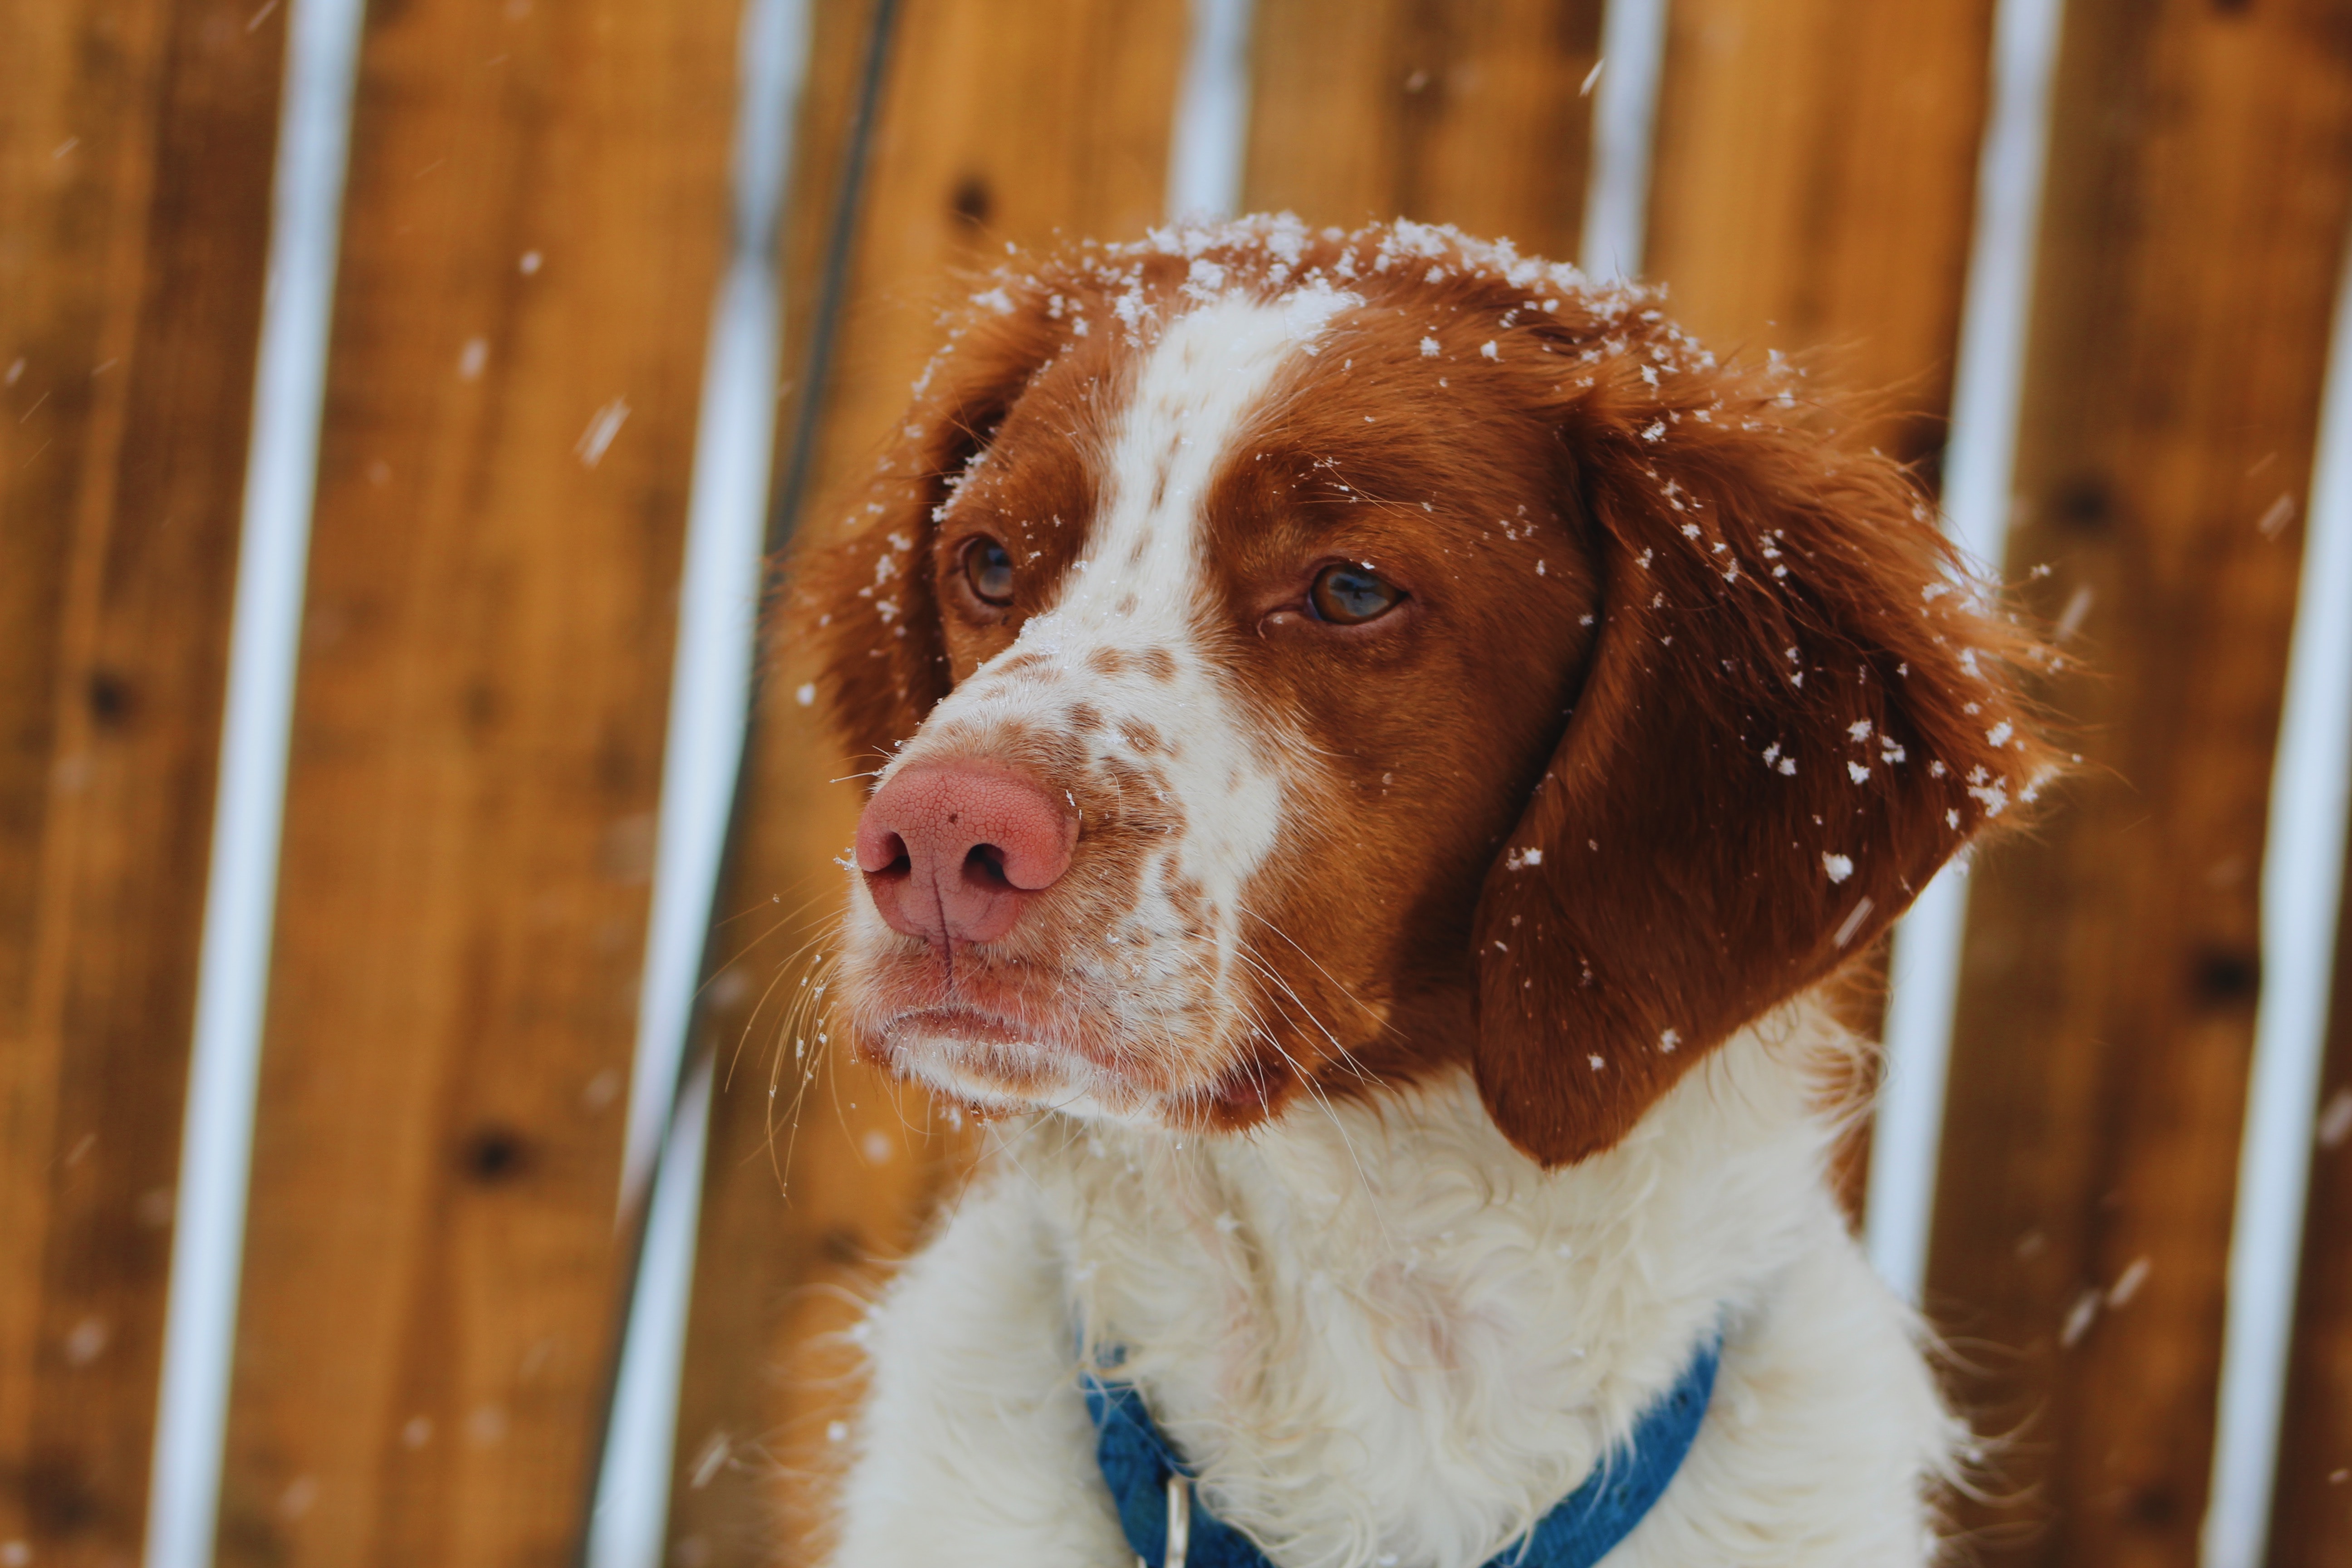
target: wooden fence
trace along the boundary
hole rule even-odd
[[[680,573],[705,343],[725,252],[740,0],[379,0],[368,11],[352,112],[215,1549],[221,1563],[467,1565],[570,1562],[580,1547],[629,1249],[615,1237]],[[1960,1507],[1984,1563],[2182,1568],[2199,1559],[2219,1379],[2245,1084],[2263,982],[2258,918],[2265,825],[2328,345],[2352,213],[2352,0],[2064,0],[2021,397],[2008,574],[2082,660],[2050,690],[2085,766],[2036,837],[1988,854],[1974,871],[1925,1301],[1954,1348],[1954,1391],[2002,1438],[1989,1494]],[[272,0],[0,0],[0,1568],[136,1562],[144,1546],[289,11]],[[1727,347],[1820,352],[1821,374],[1888,388],[1884,442],[1933,475],[1946,436],[1977,212],[1995,0],[1670,0],[1647,194],[1644,270],[1687,325]],[[725,960],[694,1026],[718,1051],[667,1555],[683,1567],[808,1560],[795,1544],[843,1404],[851,1294],[914,1239],[961,1166],[916,1097],[828,1062],[813,1086],[817,1110],[775,1138],[771,988],[821,932],[858,797],[793,696],[793,649],[761,689],[746,798],[719,899]],[[818,396],[812,495],[855,477],[898,408],[938,331],[931,304],[949,271],[1056,235],[1130,237],[1159,219],[1192,26],[1185,0],[902,0],[885,60],[831,375],[804,377],[877,0],[813,5],[781,245],[785,381],[780,428]],[[1554,256],[1577,255],[1604,0],[1257,0],[1251,35],[1243,204],[1353,224],[1373,216],[1454,222]],[[2267,1560],[2276,1568],[2346,1563],[2352,1537],[2352,981],[2337,985]]]

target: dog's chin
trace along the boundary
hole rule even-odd
[[[859,1050],[889,1071],[921,1083],[934,1094],[985,1116],[1051,1110],[1127,1125],[1189,1129],[1202,1126],[1203,1090],[1102,1059],[1116,1053],[1071,1042],[980,1008],[942,1005],[907,1011],[859,1031]]]

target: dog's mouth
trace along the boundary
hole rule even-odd
[[[866,1039],[868,1049],[894,1071],[919,1079],[933,1090],[985,1113],[1056,1108],[1129,1120],[1162,1121],[1168,1097],[1152,1072],[1137,1070],[1139,1064],[1084,1030],[1044,1029],[981,1008],[951,1005],[918,1008],[894,1016]]]
[[[978,1007],[950,1005],[920,1007],[889,1017],[871,1039],[877,1054],[893,1069],[922,1079],[934,1089],[988,1110],[1018,1109],[1053,1101],[1067,1091],[1067,1053],[1041,1031]]]
[[[1138,1016],[1133,997],[1105,996],[1091,979],[1068,970],[959,953],[952,973],[934,956],[907,952],[857,952],[855,944],[842,994],[855,1023],[850,1034],[861,1055],[984,1113],[1055,1108],[1130,1121],[1190,1124],[1231,1120],[1214,1109],[1229,1096],[1221,1086],[1225,1074],[1184,1042],[1215,1035],[1170,1018],[1158,1027]]]

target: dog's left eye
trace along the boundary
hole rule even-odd
[[[994,538],[981,536],[971,541],[964,548],[962,559],[966,579],[975,595],[987,604],[1001,606],[1011,604],[1013,593],[1013,563],[1007,549]]]
[[[1371,621],[1393,609],[1405,596],[1402,591],[1376,574],[1368,565],[1339,563],[1324,568],[1314,579],[1307,599],[1318,619],[1339,625],[1357,625]]]

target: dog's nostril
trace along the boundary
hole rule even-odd
[[[1012,885],[1004,868],[1005,850],[991,843],[973,846],[965,858],[964,868],[967,877],[989,885],[1008,887]]]
[[[904,838],[892,833],[882,847],[890,858],[880,868],[867,872],[868,876],[893,879],[910,875],[912,867],[910,851]]]

